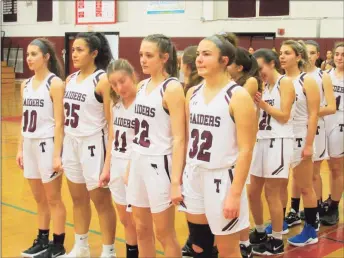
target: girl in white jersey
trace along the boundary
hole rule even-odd
[[[88,242],[88,233],[91,216],[90,199],[92,200],[98,213],[103,245],[101,257],[115,257],[114,244],[116,217],[109,189],[99,187],[99,177],[102,171],[106,153],[107,125],[111,126],[109,84],[107,77],[104,71],[112,58],[110,47],[108,41],[102,33],[79,33],[73,43],[72,52],[73,65],[80,70],[67,78],[64,100],[65,116],[65,132],[63,156],[63,165],[73,203],[75,239],[74,247],[68,257],[90,257]]]
[[[328,159],[328,151],[324,118],[328,115],[335,114],[336,108],[334,94],[330,76],[314,65],[319,56],[319,47],[318,43],[312,40],[309,40],[305,42],[307,48],[310,64],[306,71],[308,75],[314,78],[319,88],[320,96],[320,106],[317,130],[314,142],[315,142],[315,154],[313,168],[313,184],[317,197],[318,214],[322,217],[324,213],[324,209],[322,207],[322,182],[320,174],[320,167],[322,160]],[[300,198],[301,192],[294,180],[292,182],[291,209],[285,219],[285,220],[289,227],[300,224],[301,222],[299,211]],[[317,226],[321,226],[319,222]]]
[[[282,187],[288,179],[291,160],[293,153],[293,128],[292,124],[293,114],[293,104],[295,101],[295,92],[292,81],[279,73],[280,65],[277,54],[269,49],[260,49],[253,54],[259,63],[262,80],[266,83],[263,93],[257,93],[254,100],[260,109],[257,138],[250,170],[251,182],[249,189],[249,197],[251,210],[256,226],[255,230],[250,235],[250,242],[254,245],[253,252],[258,255],[275,255],[284,253],[284,246],[282,238],[282,233],[287,233],[283,224],[283,208],[280,195]],[[263,207],[261,197],[263,186],[268,205],[272,223],[265,229],[263,217]]]
[[[128,61],[124,59],[119,59],[109,64],[107,71],[107,75],[111,86],[110,93],[112,101],[111,110],[111,116],[112,126],[109,126],[109,139],[107,149],[107,153],[104,167],[99,181],[101,186],[109,185],[118,213],[120,220],[123,225],[125,230],[126,248],[126,258],[138,258],[138,250],[136,233],[133,221],[132,222],[131,213],[126,212],[131,210],[127,200],[126,191],[127,177],[126,172],[132,149],[135,123],[134,118],[134,103],[136,95],[136,78],[134,69]]]
[[[258,64],[255,58],[244,48],[239,47],[236,49],[235,60],[228,68],[229,76],[237,83],[245,88],[250,94],[253,100],[257,92],[261,92],[262,85],[259,74],[259,69]],[[253,257],[252,248],[249,239],[249,227],[248,227],[240,233],[240,248],[241,254],[243,258],[248,258]],[[237,41],[231,38],[232,33],[227,33],[223,35],[230,43]],[[258,126],[258,114],[256,117],[256,121],[252,121],[257,130]],[[248,175],[247,185],[247,189],[249,189],[250,182],[250,178]]]
[[[299,42],[291,40],[286,40],[282,45],[280,51],[280,60],[282,68],[285,70],[286,74],[293,82],[296,94],[295,111],[293,123],[294,141],[294,153],[291,165],[293,169],[293,180],[301,190],[305,211],[306,222],[302,232],[294,237],[288,239],[289,243],[296,246],[302,246],[317,243],[318,241],[316,230],[317,226],[316,219],[317,210],[316,195],[313,186],[313,161],[312,161],[314,150],[313,144],[316,133],[318,120],[318,116],[320,104],[320,97],[319,88],[314,79],[303,71],[308,63],[308,55],[306,47],[303,42]],[[283,191],[287,197],[287,181]],[[283,195],[282,200],[286,199]]]
[[[331,199],[329,208],[325,215],[321,219],[321,223],[325,225],[333,225],[338,223],[339,219],[338,205],[342,195],[344,184],[343,180],[344,154],[344,64],[344,41],[336,44],[334,51],[334,61],[336,68],[332,69],[328,72],[332,80],[334,95],[335,93],[336,105],[336,113],[325,117],[326,132],[328,137],[329,157],[330,156],[329,164],[331,173],[330,181],[331,180],[330,186],[331,192]]]
[[[186,107],[188,135],[187,162],[183,177],[183,191],[184,201],[181,205],[181,210],[186,211],[190,232],[190,241],[203,250],[194,257],[211,257],[214,238],[209,232],[215,235],[220,257],[240,257],[239,242],[240,232],[249,226],[248,213],[248,206],[245,185],[252,156],[256,130],[252,123],[255,119],[255,111],[253,101],[248,92],[228,78],[227,67],[235,60],[235,47],[220,35],[214,35],[201,41],[198,47],[196,63],[199,75],[205,79],[204,83],[189,90],[187,96]]]
[[[66,210],[61,197],[62,176],[60,176],[62,171],[61,159],[61,155],[63,136],[63,103],[64,87],[61,79],[62,75],[62,70],[59,62],[56,56],[55,50],[51,42],[43,38],[39,38],[32,41],[27,48],[27,61],[29,69],[34,72],[34,76],[22,83],[21,88],[23,111],[21,134],[16,161],[20,168],[24,170],[24,177],[27,178],[34,197],[37,204],[39,229],[38,234],[31,247],[21,253],[23,257],[55,257],[65,254],[64,244],[65,232]],[[53,242],[49,243],[49,231],[50,219],[53,219]]]
[[[161,242],[166,257],[181,257],[181,250],[177,241],[174,223],[175,210],[171,203],[178,204],[182,199],[180,185],[185,153],[185,113],[184,108],[185,100],[183,88],[176,78],[178,74],[176,49],[169,38],[161,34],[156,34],[145,37],[140,46],[140,62],[144,74],[150,75],[150,78],[139,83],[134,107],[135,131],[128,184],[127,201],[131,204],[136,228],[140,257],[155,257],[155,243],[151,218],[153,218],[155,226],[157,239]]]

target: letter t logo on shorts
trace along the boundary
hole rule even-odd
[[[88,149],[90,150],[90,154],[92,158],[93,157],[95,156],[94,153],[94,149],[96,148],[95,145],[91,145],[93,146],[88,146]]]

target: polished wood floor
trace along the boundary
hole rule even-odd
[[[23,178],[22,171],[15,165],[15,158],[19,131],[20,111],[20,103],[19,90],[18,87],[14,93],[3,93],[1,99],[1,112],[2,116],[1,129],[1,145],[2,149],[1,156],[2,171],[1,204],[1,257],[18,257],[21,251],[31,245],[37,230],[37,219],[36,206],[31,193],[27,181]],[[320,238],[319,244],[302,248],[292,248],[286,244],[286,252],[283,257],[344,257],[344,248],[343,205],[341,201],[340,210],[340,215],[341,219],[339,225],[334,227],[322,227],[319,234]],[[71,250],[74,239],[72,212],[72,205],[65,180],[63,186],[63,196],[67,209],[66,240],[66,246],[67,250]],[[93,214],[90,233],[90,244],[92,257],[99,257],[101,250],[101,240],[98,221],[94,207],[92,207]],[[179,242],[183,244],[187,236],[187,225],[183,214],[177,212],[176,219],[176,226]],[[125,245],[123,228],[118,222],[116,238],[116,250],[118,257],[125,257]],[[324,196],[327,196],[328,188],[328,168],[325,161],[322,166],[322,176],[324,184]],[[157,244],[156,248],[158,257],[163,257],[161,245]],[[291,236],[299,231],[302,227],[296,227],[291,230],[288,236]],[[268,210],[265,203],[265,213],[266,223],[269,219]]]

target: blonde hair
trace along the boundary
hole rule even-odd
[[[109,78],[111,74],[117,71],[123,71],[128,74],[127,75],[131,77],[135,85],[137,82],[137,78],[136,73],[133,67],[129,62],[128,60],[119,58],[121,59],[119,59],[110,63],[107,68],[107,74],[108,78]],[[113,102],[114,105],[118,103],[120,101],[120,97],[110,86],[110,97]]]
[[[332,52],[332,53],[334,57],[335,51],[338,47],[344,47],[344,42],[336,42],[334,48]]]
[[[301,56],[301,58],[299,62],[298,63],[298,67],[301,71],[305,71],[310,65],[308,54],[307,50],[306,45],[302,40],[297,41],[293,40],[287,40],[283,42],[282,45],[287,45],[291,47],[297,56]]]

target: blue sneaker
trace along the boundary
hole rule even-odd
[[[294,246],[302,246],[300,247],[307,245],[314,244],[318,242],[318,239],[316,231],[314,227],[309,224],[305,224],[303,229],[301,233],[293,237],[288,239],[288,243]]]
[[[282,235],[288,234],[289,232],[288,225],[285,220],[284,222],[283,220],[283,229],[281,233],[282,233]],[[266,232],[268,236],[272,235],[272,224],[269,224],[265,229]]]

